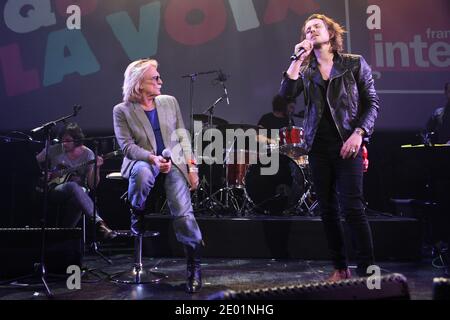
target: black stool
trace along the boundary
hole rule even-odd
[[[134,253],[135,261],[131,270],[118,273],[110,276],[110,280],[120,283],[134,284],[157,283],[168,277],[164,273],[158,272],[151,268],[149,270],[143,266],[142,259],[142,242],[143,238],[157,237],[161,234],[157,231],[146,231],[140,234],[136,235],[130,231],[118,231],[117,234],[123,237],[134,237]],[[114,180],[125,180],[118,171],[107,175],[107,179]],[[121,197],[121,199],[126,199],[126,191]],[[140,223],[145,224],[143,216]],[[144,228],[140,229],[144,231]]]

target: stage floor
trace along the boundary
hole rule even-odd
[[[90,255],[85,258],[85,266],[95,269],[94,273],[101,278],[90,277],[93,282],[82,282],[80,290],[68,290],[66,286],[67,277],[55,278],[49,277],[49,285],[54,295],[54,299],[61,300],[189,300],[205,300],[212,294],[228,289],[235,290],[258,289],[268,287],[275,287],[304,284],[326,280],[332,269],[329,261],[312,261],[293,259],[228,259],[206,258],[202,260],[204,286],[200,293],[191,295],[184,292],[185,263],[183,258],[144,258],[145,266],[157,266],[158,270],[164,273],[169,277],[158,284],[131,285],[119,284],[109,281],[108,276],[121,271],[127,270],[133,263],[131,252],[117,252],[109,257],[113,260],[113,265],[109,265],[97,255]],[[416,300],[427,300],[432,299],[432,278],[444,275],[444,270],[432,266],[430,259],[425,259],[419,262],[378,262],[383,274],[392,273],[401,273],[407,278],[411,299]],[[34,300],[47,299],[40,283],[33,285],[0,286],[0,300]]]

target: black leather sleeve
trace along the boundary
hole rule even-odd
[[[360,97],[362,112],[361,113],[359,126],[365,131],[368,138],[373,133],[375,121],[378,115],[380,101],[375,89],[374,82],[371,69],[363,57],[360,57],[360,62],[359,69],[357,73],[357,81],[358,89]]]
[[[284,72],[283,75],[281,85],[279,90],[279,94],[284,97],[288,99],[294,99],[303,92],[304,87],[303,84],[303,80],[301,76],[297,80],[293,80],[288,77],[286,72]]]

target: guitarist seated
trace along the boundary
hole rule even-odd
[[[60,227],[75,227],[78,223],[83,213],[92,220],[94,215],[93,206],[93,202],[86,191],[94,186],[94,152],[83,144],[84,135],[80,127],[75,123],[68,123],[62,130],[59,136],[61,143],[49,147],[49,161],[50,165],[49,176],[49,196],[51,201],[60,204],[64,204],[67,208],[60,222]],[[116,232],[109,228],[97,213],[95,219],[98,233],[105,239],[111,239],[117,236]],[[45,147],[36,157],[39,164],[43,167],[45,162]],[[97,184],[100,180],[99,169],[103,162],[103,157],[97,157]]]

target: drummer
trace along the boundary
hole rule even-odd
[[[269,113],[263,115],[258,122],[258,126],[262,128],[269,129],[280,129],[291,125],[295,125],[292,115],[294,114],[296,100],[289,100],[277,94],[272,101],[272,107],[273,111]]]
[[[271,129],[279,129],[290,126],[295,126],[293,116],[299,116],[294,114],[296,101],[295,99],[287,99],[277,94],[272,98],[272,112],[264,114],[258,122],[258,127],[265,129],[267,129],[267,135],[258,134],[257,138],[259,142],[266,142],[269,146],[268,150],[275,151],[277,150],[277,142],[278,136],[274,138],[271,134]],[[298,195],[301,191],[301,181],[297,181],[298,177],[295,176],[296,170],[294,162],[290,161],[285,157],[279,158],[280,169],[283,169],[280,173],[282,179],[287,179],[290,175],[293,182],[292,185],[292,190],[290,190],[288,198],[288,208],[294,208],[297,200],[298,200]],[[289,214],[294,212],[284,212]]]

